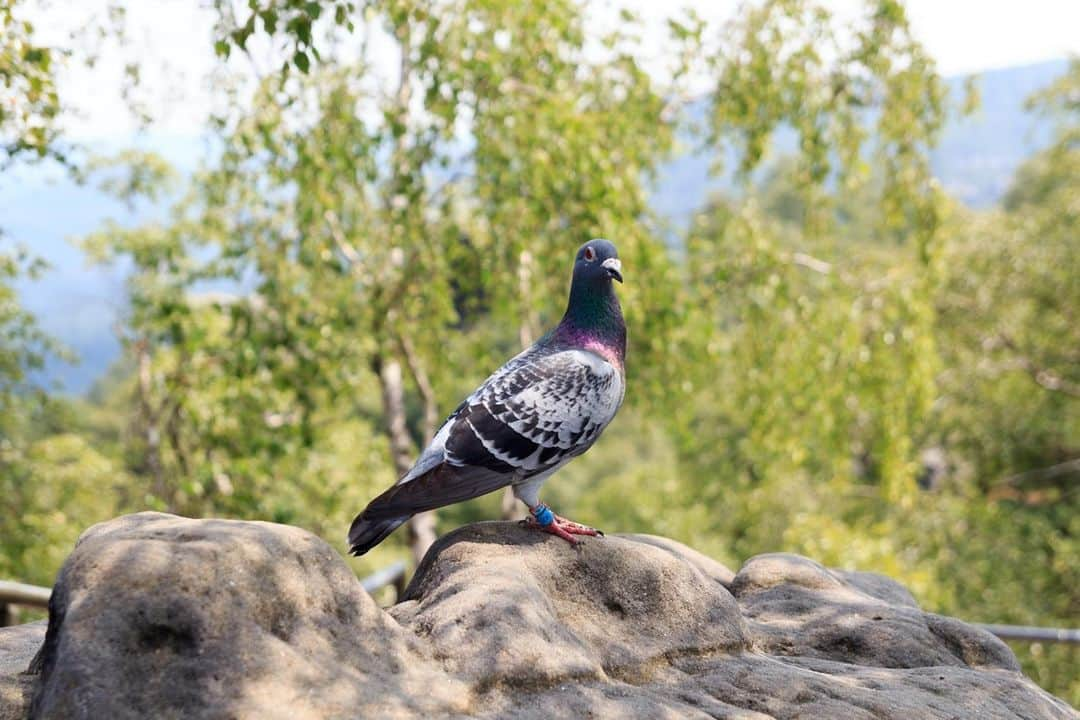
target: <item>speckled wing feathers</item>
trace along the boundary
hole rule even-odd
[[[587,450],[614,416],[623,399],[623,378],[617,370],[597,355],[577,349],[555,351],[537,348],[515,358],[480,387],[459,409],[445,446],[446,463],[456,466],[476,465],[516,474],[516,479],[526,479]]]

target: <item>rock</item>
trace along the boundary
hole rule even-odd
[[[426,557],[404,595],[404,601],[390,610],[392,617],[428,642],[437,657],[444,658],[450,672],[480,688],[556,685],[561,682],[615,678],[630,680],[649,675],[654,666],[681,655],[743,652],[751,642],[733,595],[688,562],[674,559],[671,551],[638,541],[615,537],[585,543],[579,550],[551,545],[548,536],[494,522],[465,527],[441,539]]]
[[[142,513],[95,526],[83,534],[58,576],[50,604],[50,618],[32,716],[42,718],[203,718],[348,717],[361,707],[369,717],[408,717],[464,710],[468,687],[418,658],[415,641],[378,608],[337,553],[317,537],[298,528],[255,522],[186,519],[155,513]]]
[[[0,720],[17,720],[25,716],[24,710],[29,704],[32,694],[34,676],[26,672],[33,658],[42,645],[46,630],[46,621],[40,621],[12,627],[0,628]]]
[[[751,627],[758,648],[768,653],[831,660],[867,666],[906,668],[937,666],[962,666],[1019,672],[1019,665],[1008,646],[992,634],[952,619],[922,612],[902,587],[882,577],[869,582],[864,572],[854,578],[831,571],[807,558],[786,554],[770,554],[752,557],[736,575],[731,589]]]
[[[58,577],[37,676],[19,676],[41,638],[41,626],[0,631],[0,720],[32,714],[36,718],[402,718],[407,717],[832,718],[1078,718],[1077,713],[1021,675],[1008,648],[991,635],[958,621],[922,612],[902,587],[880,576],[833,571],[794,555],[758,555],[736,574],[674,541],[647,536],[592,538],[580,549],[509,523],[485,523],[461,528],[435,543],[399,603],[386,611],[377,608],[333,548],[300,529],[264,523],[180,518],[146,512],[93,527],[83,535]],[[28,677],[33,677],[33,707],[27,708]]]
[[[736,574],[724,565],[683,544],[665,537],[643,534],[621,534],[620,537],[656,546],[691,564],[708,577],[729,590]]]

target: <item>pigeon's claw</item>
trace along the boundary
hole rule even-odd
[[[554,514],[546,505],[541,504],[531,509],[532,515],[522,522],[524,526],[546,532],[562,538],[572,545],[577,545],[581,542],[574,535],[597,536],[602,536],[603,533],[594,528],[580,524]]]
[[[553,522],[548,525],[540,525],[534,518],[530,518],[524,522],[527,527],[558,536],[568,542],[571,546],[575,546],[579,545],[581,541],[575,537],[573,532],[557,522]]]
[[[569,533],[578,535],[597,536],[603,536],[603,533],[595,528],[577,523],[568,519],[555,515],[555,522],[552,524],[557,524]]]

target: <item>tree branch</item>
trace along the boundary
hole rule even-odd
[[[423,432],[425,440],[430,440],[434,435],[438,425],[439,417],[437,399],[431,382],[417,354],[410,338],[402,333],[397,333],[397,339],[411,376],[419,391],[423,402],[424,410]]]
[[[998,486],[1017,486],[1033,484],[1039,484],[1050,481],[1076,473],[1080,473],[1080,458],[1076,458],[1050,466],[1026,471],[1007,477]]]
[[[1012,360],[1016,369],[1022,370],[1030,376],[1035,383],[1046,390],[1063,393],[1072,397],[1080,397],[1080,386],[1062,377],[1052,370],[1041,366],[1026,355],[1022,353],[1016,342],[1009,336],[1000,332],[991,343],[991,348],[995,345],[1009,349],[1015,354]]]

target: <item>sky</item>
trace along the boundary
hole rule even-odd
[[[1080,0],[906,0],[914,32],[937,60],[944,75],[964,74],[1080,54]],[[127,3],[130,46],[125,52],[138,59],[143,69],[143,98],[157,110],[153,130],[158,135],[190,136],[199,134],[211,108],[213,94],[206,79],[216,63],[210,39],[214,14],[205,4],[186,0],[141,0]],[[61,89],[81,112],[66,123],[71,137],[83,140],[131,136],[137,127],[119,94],[124,62],[107,48],[94,70],[74,69],[64,75]],[[646,23],[642,51],[646,57],[662,56],[666,17],[674,8],[689,7],[715,25],[732,18],[742,3],[736,0],[597,0],[599,24],[615,14],[611,8],[625,6],[637,12]],[[57,43],[65,42],[64,34],[85,23],[92,15],[102,16],[109,0],[58,0],[33,16],[39,28]],[[855,19],[864,5],[861,0],[823,0],[826,5],[841,19]]]
[[[906,0],[905,5],[915,33],[937,60],[942,74],[952,75],[1033,63],[1080,53],[1080,3],[1075,0]],[[733,16],[741,3],[730,0],[691,0],[687,2],[659,0],[628,0],[625,4],[631,6],[659,28],[672,8],[690,6],[707,19],[720,23]],[[850,19],[857,17],[866,3],[861,0],[824,0],[823,4],[841,18]]]

